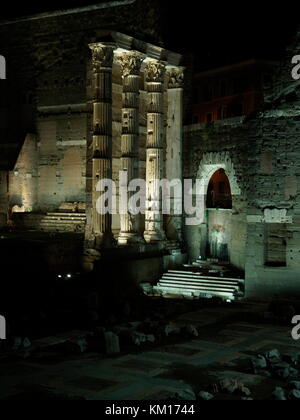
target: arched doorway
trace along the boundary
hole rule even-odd
[[[206,209],[232,209],[232,199],[230,183],[224,169],[219,169],[214,173],[209,182],[206,199]]]
[[[231,232],[232,198],[230,182],[228,177],[224,169],[220,168],[214,172],[209,181],[206,196],[207,222],[207,238],[206,255],[209,257],[219,259],[219,260],[229,262],[230,258],[230,250]]]

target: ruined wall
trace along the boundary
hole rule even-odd
[[[193,180],[199,179],[203,181],[204,194],[206,194],[208,185],[212,175],[219,169],[223,168],[229,179],[231,185],[233,204],[233,209],[224,211],[210,210],[205,213],[203,223],[198,226],[185,226],[185,238],[191,260],[207,255],[207,246],[212,246],[217,242],[219,249],[227,249],[231,263],[241,269],[245,268],[246,222],[247,207],[246,196],[247,186],[246,177],[248,162],[247,158],[249,146],[247,139],[248,124],[241,118],[214,122],[208,125],[202,124],[185,127],[184,148],[184,177]]]
[[[300,203],[299,186],[300,168],[299,164],[300,148],[299,134],[300,100],[298,83],[291,78],[291,54],[292,48],[288,52],[286,61],[280,66],[281,71],[277,76],[273,91],[263,109],[254,116],[239,122],[232,120],[206,125],[187,126],[185,130],[185,176],[197,177],[202,176],[198,169],[205,156],[213,156],[214,163],[222,167],[222,153],[227,152],[232,160],[241,194],[233,197],[233,212],[225,217],[221,214],[212,213],[202,226],[186,229],[186,238],[189,247],[190,255],[194,259],[199,248],[202,253],[204,248],[203,241],[214,241],[209,232],[215,225],[220,230],[225,229],[221,236],[225,242],[229,242],[230,261],[236,266],[246,270],[246,295],[294,294],[298,290],[300,270]]]

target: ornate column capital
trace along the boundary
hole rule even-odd
[[[145,74],[146,82],[149,83],[163,83],[166,70],[166,67],[164,63],[156,61],[150,61],[146,63],[145,70]]]
[[[168,89],[181,88],[185,87],[184,86],[184,74],[185,68],[183,67],[171,67],[167,69],[168,87]]]
[[[92,65],[94,73],[99,73],[101,69],[106,68],[111,68],[113,64],[115,45],[110,43],[109,44],[99,43],[93,43],[95,44],[90,44],[89,47],[92,51]]]
[[[128,51],[117,55],[117,60],[120,65],[121,65],[123,78],[128,76],[133,75],[139,76],[140,74],[142,64],[146,56],[136,51]]]

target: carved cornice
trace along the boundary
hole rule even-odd
[[[105,45],[107,44],[91,44],[89,46],[92,51],[92,66],[93,70],[95,73],[100,72],[101,69],[106,68],[112,68],[114,56],[114,52],[115,46],[111,44]]]
[[[146,82],[150,83],[152,82],[159,83],[163,83],[166,70],[165,64],[158,62],[154,61],[150,61],[146,63],[145,70],[145,74]]]
[[[117,56],[117,59],[122,69],[122,73],[123,77],[126,77],[132,75],[136,75],[136,76],[140,75],[141,68],[144,58],[145,60],[145,55],[142,54],[135,51],[130,51],[132,52],[126,52]]]
[[[167,70],[168,84],[168,88],[170,89],[179,88],[183,88],[184,84],[184,70],[186,70],[182,67],[172,67]]]

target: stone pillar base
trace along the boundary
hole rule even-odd
[[[145,243],[143,239],[138,233],[122,232],[121,232],[118,238],[118,244],[119,246],[134,245],[139,244],[143,244]]]
[[[102,234],[96,234],[95,237],[94,247],[96,250],[100,250],[103,248],[112,248],[115,244],[115,239],[112,233],[113,232],[106,232]]]
[[[144,234],[144,238],[147,243],[155,243],[159,242],[164,241],[166,240],[166,236],[164,232],[165,231],[146,231]]]

